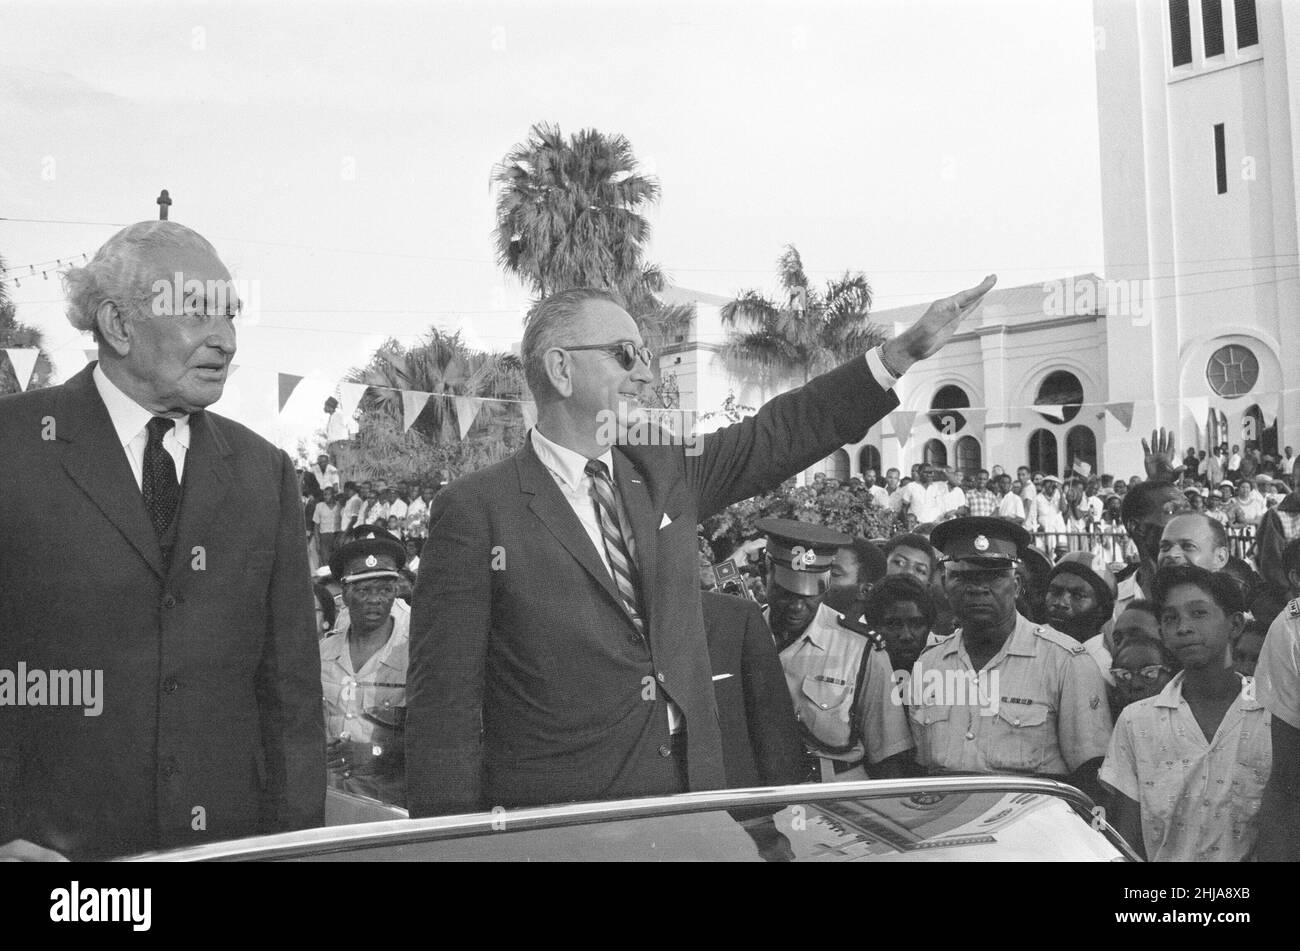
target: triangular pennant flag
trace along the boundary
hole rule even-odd
[[[473,424],[483,402],[481,398],[466,396],[454,396],[453,401],[455,408],[460,438],[463,440]]]
[[[37,348],[6,348],[4,351],[9,358],[20,386],[20,390],[25,392],[29,383],[35,365],[40,353]]]
[[[894,433],[901,445],[907,442],[915,419],[918,414],[914,411],[905,411],[897,410],[890,415]]]
[[[1033,408],[1036,412],[1060,422],[1065,422],[1065,405],[1053,404],[1035,404]]]
[[[537,419],[537,410],[535,402],[529,402],[521,403],[522,412],[526,431],[531,429],[536,425]]]
[[[282,413],[287,402],[297,386],[304,377],[301,376],[283,373],[278,373],[278,401],[279,411]]]
[[[404,390],[400,391],[403,409],[403,425],[404,431],[409,431],[423,410],[432,394],[427,392]]]
[[[98,352],[97,348],[91,348],[83,350],[87,363],[97,361],[98,357]]]
[[[1106,404],[1106,410],[1111,413],[1124,428],[1126,432],[1131,428],[1133,416],[1134,403],[1131,401],[1126,402],[1118,402]]]
[[[239,367],[239,366],[232,363],[228,365],[227,372],[226,380],[229,381]]]

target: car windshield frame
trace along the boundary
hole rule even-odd
[[[418,846],[494,833],[538,831],[579,825],[700,813],[788,806],[857,798],[869,799],[911,796],[922,793],[947,794],[965,793],[1042,794],[1065,802],[1129,861],[1142,861],[1124,839],[1105,821],[1100,821],[1092,800],[1077,788],[1055,780],[1032,777],[992,775],[971,775],[917,779],[877,780],[708,791],[661,797],[574,803],[415,819],[406,818],[320,827],[124,857],[118,861],[281,861],[312,858],[367,849]],[[389,807],[385,810],[398,814],[402,811]]]

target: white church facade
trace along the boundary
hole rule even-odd
[[[995,289],[939,355],[911,369],[897,389],[901,406],[856,446],[847,446],[817,467],[842,479],[866,468],[908,468],[927,459],[967,469],[1022,466],[1062,475],[1076,465],[1126,478],[1143,472],[1141,438],[1158,426],[1175,430],[1179,450],[1256,441],[1266,453],[1300,445],[1300,241],[1296,197],[1300,189],[1300,5],[1273,0],[1094,0],[1105,274],[1075,275],[1019,287]],[[727,335],[717,315],[726,298],[672,289],[673,300],[696,302],[698,320],[660,359],[662,371],[675,373],[683,409],[715,411],[731,393],[739,405],[756,406],[793,383],[771,384],[729,371],[720,354]],[[873,321],[893,334],[917,320],[925,305],[874,311]],[[726,422],[715,415],[704,430]]]

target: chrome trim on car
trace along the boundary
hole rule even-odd
[[[565,827],[596,821],[612,821],[716,810],[739,809],[850,798],[854,796],[884,797],[934,793],[986,792],[1045,794],[1064,800],[1091,822],[1095,803],[1077,788],[1055,780],[1032,777],[992,775],[972,775],[918,779],[874,780],[706,791],[669,796],[567,804],[458,815],[322,827],[129,856],[120,861],[183,861],[280,860],[315,856],[356,849],[424,843],[482,833]],[[1128,845],[1108,824],[1100,831],[1112,845],[1133,861],[1141,861]]]

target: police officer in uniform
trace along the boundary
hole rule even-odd
[[[1025,619],[1015,608],[1020,585],[1014,568],[1031,541],[1024,528],[996,517],[963,517],[943,523],[932,532],[931,541],[944,556],[944,584],[959,626],[956,632],[923,652],[913,669],[908,706],[918,762],[927,773],[1015,773],[1048,776],[1070,781],[1096,797],[1100,792],[1095,776],[1106,753],[1112,724],[1101,673],[1082,645],[1064,634]]]
[[[829,588],[831,567],[837,551],[853,542],[849,536],[820,526],[786,519],[763,519],[756,526],[768,536],[767,551],[769,618],[806,748],[816,763],[816,776],[823,781],[846,781],[869,778],[880,778],[900,775],[912,742],[903,708],[891,699],[891,671],[887,656],[872,640],[868,632],[822,603]]]

